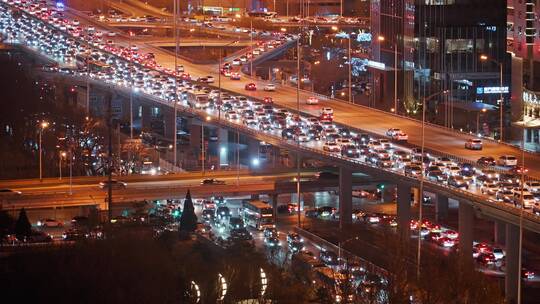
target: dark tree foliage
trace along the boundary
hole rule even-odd
[[[15,224],[15,233],[18,239],[22,240],[26,237],[30,236],[31,232],[31,224],[27,216],[25,209],[24,208],[20,210],[19,216]]]
[[[16,298],[21,303],[43,302],[60,304],[67,303],[155,303],[163,304],[175,303],[196,303],[195,293],[191,286],[192,281],[199,286],[201,293],[201,303],[215,303],[220,290],[217,280],[219,273],[225,278],[228,285],[228,291],[223,303],[235,303],[248,299],[261,298],[260,269],[265,269],[269,279],[269,286],[264,297],[276,303],[307,303],[304,297],[309,286],[301,284],[285,275],[273,266],[268,264],[259,253],[241,246],[223,249],[203,239],[195,241],[182,241],[168,240],[169,244],[161,240],[138,236],[117,236],[98,242],[86,242],[68,246],[52,246],[45,250],[28,251],[7,257],[0,265],[0,278],[10,278],[2,281],[4,298]],[[53,280],[47,279],[51,275],[55,276]]]
[[[0,210],[0,242],[3,237],[7,234],[9,234],[13,231],[15,223],[15,219],[6,211],[4,210]]]
[[[180,221],[179,232],[194,232],[196,229],[197,221],[197,217],[195,213],[190,191],[188,190],[184,201],[184,205]]]

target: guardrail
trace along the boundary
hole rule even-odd
[[[298,227],[294,227],[294,231],[303,237],[321,246],[327,250],[331,250],[335,252],[341,252],[341,256],[345,257],[350,260],[357,262],[365,269],[369,272],[377,275],[382,276],[387,278],[390,274],[387,270],[359,257],[358,256],[343,248],[340,248],[335,244],[312,233],[308,231]]]
[[[275,145],[302,152],[320,158],[328,160],[332,160],[345,165],[355,164],[362,169],[369,169],[373,172],[381,171],[390,173],[402,179],[410,182],[417,183],[417,179],[409,177],[395,169],[385,170],[361,160],[343,157],[343,156],[298,144],[292,145],[289,140],[285,140],[273,134],[262,133],[258,131],[240,124],[219,119],[213,123],[237,130],[256,138],[260,138]],[[493,202],[482,196],[475,194],[440,183],[436,183],[426,180],[425,183],[428,187],[435,189],[443,190],[450,193],[459,194],[458,196],[464,197],[474,202],[479,202],[486,206],[486,201]],[[178,111],[198,116],[203,119],[208,116],[207,112],[190,108],[186,106],[180,105]],[[141,92],[139,94],[161,104],[172,107],[171,102],[147,93]],[[56,31],[63,32],[49,24],[38,19],[25,12],[23,13]],[[133,89],[113,84],[107,82],[107,86],[116,88],[123,91],[130,91]],[[526,212],[526,217],[532,221],[538,222],[540,218],[534,214]],[[109,52],[101,50],[103,52],[127,62],[127,60]],[[103,81],[86,76],[86,78],[90,78],[92,81],[101,85]],[[512,212],[515,216],[517,208],[513,208]],[[508,210],[506,207],[497,206],[497,208]],[[95,49],[97,48],[84,42],[81,42]],[[136,63],[131,63],[145,68],[143,65]],[[166,74],[163,72],[155,70],[156,72]],[[455,159],[455,156],[450,157]]]

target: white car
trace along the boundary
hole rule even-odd
[[[525,187],[528,191],[532,193],[536,193],[540,192],[540,182],[534,181],[527,181],[529,182],[525,182]]]
[[[232,61],[232,65],[237,65],[235,66],[241,65],[241,63],[240,59],[237,58]]]
[[[112,189],[123,189],[127,187],[127,183],[113,179],[112,179],[110,183],[109,182],[108,180],[102,181],[99,183],[99,187],[102,189],[107,189],[109,186],[110,185]]]
[[[275,91],[276,89],[276,85],[272,83],[269,83],[265,85],[263,89],[265,91]]]
[[[504,250],[501,248],[493,248],[492,253],[497,261],[504,258],[506,254]]]
[[[465,147],[466,149],[475,150],[482,150],[482,141],[479,139],[468,139],[465,143]]]
[[[298,134],[295,134],[295,136],[299,142],[309,142],[310,139],[308,135],[303,132],[302,132]]]
[[[332,108],[326,107],[322,107],[320,111],[321,115],[325,114],[328,115],[333,115],[334,112]]]
[[[350,139],[344,138],[340,138],[336,139],[336,144],[337,144],[341,147],[347,145],[354,145],[354,144]]]
[[[529,192],[524,192],[523,195],[523,199],[521,198],[521,191],[519,191],[514,193],[514,203],[518,205],[521,205],[521,201],[523,200],[523,204],[523,208],[528,209],[532,208],[534,206],[535,202],[534,196]]]
[[[461,168],[457,166],[450,166],[446,168],[445,173],[450,176],[455,176],[460,174]]]
[[[501,155],[497,161],[497,164],[501,166],[516,166],[517,164],[517,159],[515,156],[511,155],[503,155],[502,157]]]
[[[398,128],[391,128],[386,131],[386,135],[390,137],[395,136],[393,135],[402,131]]]
[[[238,120],[239,118],[239,116],[237,112],[235,111],[229,111],[225,114],[225,118],[229,120]]]
[[[310,97],[306,100],[306,104],[309,105],[315,105],[319,103],[319,101],[316,97],[312,96]]]
[[[408,139],[408,135],[405,133],[401,131],[397,132],[399,133],[395,133],[391,136],[393,140],[400,141],[407,141]]]
[[[207,78],[206,82],[209,83],[214,83],[215,80],[213,76],[206,76],[206,80]]]
[[[62,227],[63,225],[64,224],[60,221],[53,219],[42,219],[37,222],[37,226],[42,227]]]
[[[495,195],[499,189],[498,185],[495,183],[485,183],[481,186],[481,190],[482,194]]]
[[[323,150],[329,152],[341,152],[341,149],[339,145],[334,142],[326,142],[323,146]]]

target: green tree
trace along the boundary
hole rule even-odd
[[[4,210],[0,211],[0,242],[6,234],[8,234],[13,230],[15,221],[13,217],[7,212],[7,211]]]
[[[15,224],[15,233],[18,239],[22,240],[23,239],[31,234],[31,225],[24,208],[22,208],[19,214],[19,216]]]
[[[183,232],[194,232],[196,228],[197,222],[197,216],[195,215],[194,208],[190,192],[188,189],[184,203],[184,205],[180,221],[179,231],[182,233]]]

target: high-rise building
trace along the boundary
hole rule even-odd
[[[372,106],[387,110],[392,109],[401,113],[406,111],[403,105],[405,99],[409,100],[412,95],[413,57],[413,51],[415,12],[414,0],[371,0],[371,25],[372,41],[371,45],[372,57],[368,64],[373,91],[370,102]]]
[[[429,102],[426,107],[429,120],[446,126],[489,136],[499,136],[501,113],[503,118],[503,126],[508,125],[507,120],[509,89],[507,73],[509,69],[508,58],[506,51],[506,0],[416,0],[415,23],[415,59],[414,96],[417,101],[427,96],[448,90],[448,94],[443,94]],[[504,107],[500,108],[502,98]]]
[[[512,88],[511,102],[512,104],[512,120],[514,124],[512,135],[512,140],[519,141],[523,138],[525,143],[525,148],[531,150],[540,151],[540,46],[540,22],[540,8],[537,4],[538,0],[508,0],[507,5],[507,50],[511,55],[512,78],[511,76]]]
[[[373,86],[372,105],[385,110],[393,110],[401,114],[419,117],[423,99],[431,95],[437,95],[426,106],[427,120],[452,128],[456,128],[491,136],[498,136],[500,123],[499,106],[501,98],[508,104],[510,90],[508,81],[509,57],[506,52],[506,0],[372,0],[371,18],[372,34],[372,59],[369,63]],[[503,108],[503,118],[509,126],[507,110]]]

